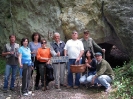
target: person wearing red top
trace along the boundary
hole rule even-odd
[[[38,62],[39,66],[39,70],[41,78],[41,84],[42,88],[45,88],[44,83],[44,75],[46,75],[46,65],[50,63],[51,54],[50,50],[51,49],[46,47],[47,41],[44,39],[42,39],[41,42],[41,48],[38,48],[37,53],[37,59],[39,63]],[[45,80],[46,84],[46,88],[48,89],[48,83],[50,82],[46,81]]]

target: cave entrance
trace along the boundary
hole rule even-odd
[[[126,62],[129,62],[129,58],[127,54],[123,53],[122,51],[117,48],[117,46],[107,43],[102,43],[98,44],[100,47],[105,49],[106,50],[105,55],[105,60],[107,60],[113,69],[114,68],[117,66],[122,66],[126,60]]]

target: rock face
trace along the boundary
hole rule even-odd
[[[7,42],[8,42],[8,36],[11,34],[15,34],[17,37],[17,42],[20,42],[21,37],[28,37],[30,38],[33,32],[38,32],[43,36],[41,37],[45,38],[49,41],[53,39],[48,35],[50,34],[52,35],[55,31],[59,32],[61,34],[61,38],[66,41],[67,39],[71,38],[71,32],[76,29],[79,33],[79,37],[82,37],[82,33],[84,29],[88,29],[90,32],[92,38],[98,43],[109,43],[115,45],[121,50],[125,52],[129,55],[132,55],[133,45],[133,27],[132,29],[133,21],[133,9],[132,4],[133,6],[133,1],[131,0],[98,0],[0,0],[0,35],[1,33],[0,40],[0,46],[1,46]]]

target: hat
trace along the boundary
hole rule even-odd
[[[89,33],[89,31],[88,30],[84,30],[85,31],[82,33],[86,34],[84,33]]]
[[[96,55],[94,56],[102,56],[102,53],[98,52],[94,54]]]

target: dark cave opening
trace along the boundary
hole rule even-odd
[[[117,66],[123,66],[124,62],[128,63],[129,62],[129,58],[127,54],[125,53],[124,53],[120,50],[114,45],[107,43],[102,43],[98,44],[100,47],[105,49],[106,50],[105,55],[105,60],[107,60],[113,69],[114,68]]]

